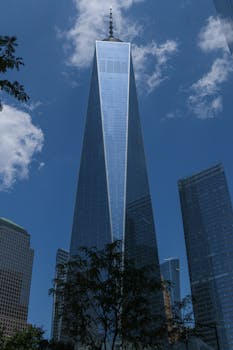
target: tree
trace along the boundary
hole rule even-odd
[[[152,267],[136,267],[134,263],[123,257],[120,240],[107,245],[102,251],[95,248],[80,248],[80,253],[67,263],[59,265],[59,277],[55,282],[55,288],[51,291],[56,294],[56,299],[59,300],[60,305],[64,333],[76,343],[88,349],[96,350],[109,348],[113,350],[117,344],[123,349],[139,349],[144,349],[150,346],[154,348],[160,344],[164,335],[160,320],[155,314],[151,306],[156,293],[162,288],[161,281],[154,278],[154,272]]]
[[[17,46],[17,39],[15,36],[9,37],[11,36],[0,36],[0,73],[4,74],[9,70],[15,69],[18,71],[22,65],[24,65],[22,58],[15,56],[15,50]],[[0,81],[0,90],[4,91],[9,94],[16,98],[17,100],[25,102],[30,98],[26,93],[23,86],[17,81],[10,82],[8,79],[4,79]],[[0,102],[0,110],[2,109],[1,100]]]
[[[21,331],[17,332],[11,336],[4,336],[4,332],[3,330],[2,337],[2,338],[0,350],[35,350],[40,349],[40,345],[43,339],[43,336],[44,332],[41,328],[30,326],[29,326],[23,331]]]
[[[0,350],[2,350],[4,345],[5,340],[4,333],[3,329],[1,327],[0,329]]]
[[[59,342],[55,342],[49,341],[44,338],[44,332],[42,328],[29,325],[25,330],[16,332],[10,336],[5,336],[3,330],[0,331],[0,350],[73,350],[73,346],[70,344],[66,344]]]
[[[194,299],[189,295],[185,296],[180,302],[176,302],[173,308],[172,313],[172,317],[169,321],[169,339],[171,344],[182,343],[187,343],[190,337],[198,335],[197,329],[195,325],[193,310],[193,305]]]

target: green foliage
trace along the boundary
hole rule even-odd
[[[17,46],[17,41],[16,37],[12,36],[13,37],[5,36],[0,36],[0,73],[4,74],[9,70],[15,69],[18,71],[22,65],[24,65],[22,58],[15,56],[15,50]],[[0,90],[4,91],[9,94],[16,98],[17,100],[25,102],[30,98],[26,93],[23,86],[18,81],[11,82],[6,79],[2,79],[4,80],[0,80]],[[0,104],[0,108],[2,108],[1,103]]]
[[[152,267],[137,267],[123,256],[120,241],[107,245],[102,251],[95,248],[82,248],[77,256],[67,263],[59,266],[59,279],[55,280],[55,287],[52,291],[56,296],[59,306],[62,310],[64,333],[79,344],[89,349],[107,349],[107,344],[114,350],[117,343],[123,349],[128,349],[129,343],[132,349],[137,349],[139,345],[141,349],[146,348],[150,345],[156,346],[160,343],[161,329],[158,325],[158,319],[153,312],[153,299],[161,287],[161,282],[154,278],[155,274]]]
[[[24,331],[18,332],[17,332],[13,335],[9,337],[4,337],[2,334],[1,350],[35,350],[40,349],[40,345],[43,339],[43,330],[40,328],[35,327],[31,326],[28,326]]]
[[[15,47],[17,46],[17,38],[13,36],[14,37],[4,36],[0,36],[0,50],[1,54],[0,59],[0,72],[1,72],[5,73],[8,69],[12,69],[17,68],[15,69],[19,70],[20,66],[24,64],[21,57],[17,57],[14,55],[15,51]]]
[[[32,326],[28,326],[25,330],[14,333],[12,336],[4,336],[4,331],[0,329],[0,350],[73,350],[73,346],[70,344],[65,344],[61,342],[57,342],[49,341],[44,338],[44,330],[39,327]]]
[[[193,305],[194,299],[189,295],[185,296],[180,302],[176,302],[175,306],[173,308],[172,318],[169,322],[169,337],[171,343],[175,343],[179,342],[182,343],[186,343],[190,337],[198,335],[197,330],[195,326],[193,310]]]

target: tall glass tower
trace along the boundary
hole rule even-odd
[[[141,264],[153,262],[158,265],[158,256],[151,200],[147,175],[142,135],[139,117],[138,105],[131,54],[131,48],[130,44],[111,37],[102,41],[96,41],[96,45],[87,114],[76,200],[70,249],[71,255],[75,255],[80,246],[96,246],[100,248],[116,239],[123,240],[123,249],[129,256],[134,258]]]
[[[58,294],[59,288],[56,282],[57,278],[58,279],[65,281],[66,280],[67,272],[64,276],[64,272],[62,268],[61,270],[61,265],[63,265],[67,263],[69,258],[69,253],[65,250],[59,248],[57,251],[56,258],[55,277],[55,281],[54,286],[55,292],[53,296],[53,310],[52,317],[51,338],[52,340],[57,342],[61,340],[62,332],[62,316],[63,308],[62,297]]]
[[[231,201],[224,172],[223,166],[219,164],[192,176],[183,179],[178,182],[181,204],[190,277],[192,294],[194,298],[194,310],[196,325],[202,334],[205,341],[216,349],[227,350],[233,350],[233,300],[232,296],[233,290],[233,214]],[[219,340],[220,347],[217,345]]]
[[[70,255],[73,256],[77,254],[79,247],[85,246],[90,247],[95,246],[100,249],[114,240],[122,240],[122,248],[126,257],[134,260],[138,266],[151,264],[156,266],[157,275],[160,279],[160,273],[156,239],[151,199],[148,182],[141,127],[140,125],[138,105],[133,66],[131,56],[131,45],[113,37],[111,22],[109,37],[101,41],[96,41],[94,59],[83,144],[76,199],[70,250]],[[157,303],[159,307],[163,308],[162,291]]]

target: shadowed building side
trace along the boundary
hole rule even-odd
[[[69,258],[69,254],[68,251],[62,249],[58,249],[57,251],[56,258],[55,277],[55,281],[54,286],[55,292],[53,296],[53,307],[52,322],[51,335],[51,339],[57,342],[61,340],[62,320],[63,305],[63,301],[57,290],[58,288],[56,283],[56,279],[63,280],[65,281],[67,276],[67,269],[65,269],[65,275],[64,273],[63,266],[67,263]]]
[[[221,350],[232,350],[233,346],[233,301],[232,297],[233,285],[233,214],[230,196],[228,189],[223,166],[219,164],[192,176],[180,180],[178,184],[181,204],[188,261],[192,295],[194,299],[194,311],[196,324],[203,336],[205,341],[216,349],[218,349],[217,341],[219,340]]]
[[[88,105],[81,160],[78,183],[71,240],[70,251],[71,256],[77,255],[79,247],[85,246],[89,247],[94,246],[101,248],[107,243],[111,242],[110,215],[108,201],[107,176],[106,174],[105,155],[102,126],[98,76],[96,55],[95,53]]]
[[[27,322],[29,298],[34,251],[30,247],[30,236],[26,230],[11,221],[4,218],[0,218],[0,329],[3,329],[4,335],[11,335],[17,331],[21,331],[26,328]]]

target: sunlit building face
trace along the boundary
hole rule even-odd
[[[148,182],[142,135],[139,117],[138,105],[131,54],[131,45],[113,38],[110,40],[96,41],[95,53],[89,98],[78,184],[70,250],[71,255],[75,255],[81,246],[96,246],[100,248],[116,239],[123,240],[122,248],[127,256],[136,260],[138,264],[158,264],[158,258],[153,216],[151,201]]]

